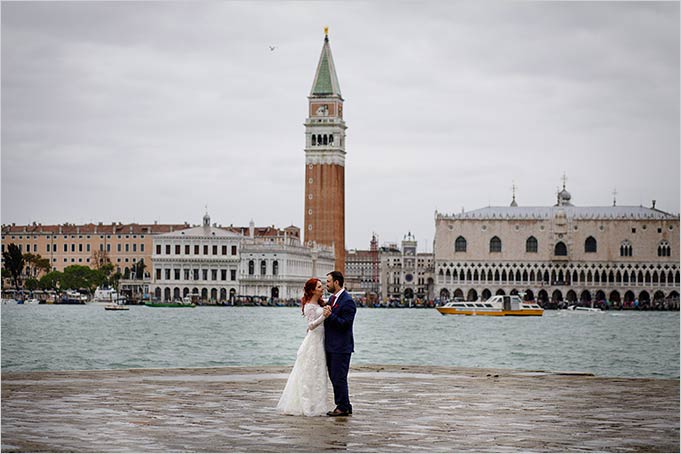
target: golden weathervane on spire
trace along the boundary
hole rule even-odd
[[[328,35],[328,31],[329,27],[327,26],[325,27],[324,28],[324,32],[327,37]]]

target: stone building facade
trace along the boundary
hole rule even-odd
[[[345,132],[347,128],[343,119],[343,100],[337,77],[327,34],[324,41],[311,92],[308,97],[309,115],[305,122],[305,197],[304,232],[305,242],[335,247],[335,268],[344,272],[345,260],[345,194],[344,190],[345,154]]]
[[[125,275],[125,268],[132,269],[132,265],[143,259],[149,271],[151,262],[153,239],[155,235],[171,232],[187,228],[190,224],[123,224],[119,223],[103,224],[105,223],[77,225],[73,224],[47,225],[36,223],[29,225],[2,225],[2,251],[4,252],[9,244],[16,243],[23,254],[30,253],[49,259],[53,271],[62,271],[70,265],[80,265],[92,267],[95,253],[101,250],[118,271]]]
[[[383,300],[419,301],[429,301],[434,298],[433,259],[433,253],[417,252],[417,240],[410,232],[403,238],[400,249],[395,245],[389,245],[381,248],[380,257],[380,272],[381,296]]]
[[[679,297],[679,217],[652,207],[632,206],[581,207],[572,205],[570,193],[563,187],[554,206],[534,207],[519,207],[514,199],[509,207],[489,207],[457,214],[436,213],[436,229],[434,245],[435,294],[444,301],[456,297],[471,300],[486,299],[495,294],[525,293],[525,299],[534,299],[544,303],[604,301],[629,302],[637,299],[642,302]]]
[[[325,282],[326,274],[334,270],[335,262],[333,248],[310,243],[303,245],[300,240],[300,230],[294,226],[288,227],[282,231],[273,232],[256,236],[252,225],[250,234],[242,242],[242,249],[240,271],[240,289],[242,295],[251,295],[283,300],[299,299],[302,295],[304,284],[309,278],[314,276]]]
[[[152,262],[153,266],[150,292],[155,299],[162,301],[171,301],[188,296],[192,296],[202,301],[217,302],[225,302],[237,296],[239,288],[239,271],[242,235],[210,224],[210,218],[207,213],[203,219],[203,225],[158,235],[154,237]]]
[[[332,248],[301,244],[299,227],[291,226],[281,230],[273,227],[256,227],[252,221],[248,227],[219,227],[210,224],[210,217],[206,214],[203,220],[203,225],[156,236],[154,240],[153,269],[150,290],[155,299],[170,301],[187,296],[195,296],[198,300],[208,303],[225,303],[239,298],[254,297],[271,301],[300,298],[305,281],[312,276],[324,278],[325,274],[333,270],[334,257]]]
[[[380,291],[380,253],[377,236],[373,233],[369,250],[358,250],[354,249],[346,251],[345,260],[345,287],[348,291],[361,293],[378,295]]]

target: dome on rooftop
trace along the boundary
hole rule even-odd
[[[571,201],[571,194],[566,190],[565,185],[563,185],[563,189],[557,193],[557,202],[556,206],[572,206]]]

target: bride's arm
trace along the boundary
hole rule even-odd
[[[315,309],[312,305],[308,304],[305,308],[304,312],[308,323],[308,329],[313,330],[319,326],[324,322],[324,317],[323,313],[317,318],[315,314]]]

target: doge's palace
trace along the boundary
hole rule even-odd
[[[526,299],[534,299],[544,304],[597,301],[630,302],[637,300],[641,303],[679,298],[679,216],[655,208],[655,200],[650,207],[636,206],[604,206],[581,207],[573,205],[571,195],[563,185],[554,206],[522,207],[514,199],[510,206],[488,207],[456,214],[435,213],[436,230],[434,245],[435,279],[435,296],[447,300],[455,297],[469,300],[486,299],[493,295],[524,293]]]

